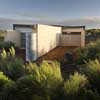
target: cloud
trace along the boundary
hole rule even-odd
[[[59,22],[59,24],[64,25],[68,25],[66,26],[73,25],[84,25],[88,27],[89,28],[94,28],[92,27],[97,28],[99,28],[100,26],[100,17],[99,16],[95,16],[91,17],[88,16],[86,17],[75,19],[66,19]]]
[[[0,30],[2,28],[6,29],[10,28],[11,24],[50,24],[59,25],[72,26],[85,25],[87,29],[88,28],[100,28],[100,16],[94,16],[92,17],[90,16],[91,17],[87,16],[82,18],[72,19],[60,19],[60,20],[53,18],[51,18],[47,16],[42,16],[41,14],[41,16],[37,14],[36,16],[35,14],[35,17],[31,17],[34,15],[29,14],[31,15],[24,14],[21,14],[19,17],[17,16],[12,19],[10,18],[0,18]]]
[[[48,15],[45,13],[41,13],[35,12],[31,13],[33,12],[17,12],[15,16],[13,16],[17,19],[31,20],[40,21],[47,21],[52,22],[50,21],[54,22],[52,21],[57,22],[59,21],[59,19]]]

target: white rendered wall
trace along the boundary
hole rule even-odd
[[[36,33],[32,33],[31,36],[31,48],[33,55],[32,59],[35,60],[37,59],[37,43],[36,39],[37,41],[37,37]]]
[[[38,37],[37,35],[38,39],[37,38],[38,45],[37,43],[38,47],[37,50],[38,48],[38,57],[39,57],[45,54],[57,46],[58,46],[59,42],[59,36],[61,33],[61,27],[51,26],[46,25],[42,25],[38,24],[38,35],[37,33]]]
[[[20,33],[16,31],[12,31],[14,30],[10,31],[7,31],[5,38],[5,41],[11,41],[15,43],[16,45],[16,46],[20,47]]]

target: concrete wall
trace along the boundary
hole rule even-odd
[[[15,43],[16,45],[16,46],[20,47],[20,33],[16,31],[12,31],[14,30],[10,31],[7,31],[6,35],[5,36],[5,41],[11,41]]]
[[[38,45],[37,43],[38,47],[37,45],[38,53],[38,57],[42,56],[43,55],[57,46],[58,46],[59,42],[59,36],[61,33],[61,27],[50,26],[46,25],[40,25],[39,23],[38,28],[38,35],[37,33],[38,37],[37,41]]]
[[[83,29],[83,31],[81,33],[81,47],[84,47],[85,45],[85,29]]]
[[[66,35],[66,40],[64,36],[61,36],[62,39],[61,39],[62,47],[64,45],[64,46],[67,46],[68,45],[68,46],[81,46],[81,47],[84,47],[85,46],[85,29],[84,28],[77,28],[75,27],[75,28],[67,28],[67,27],[66,28],[62,28],[62,32],[66,32],[70,34],[70,32],[81,32],[81,34],[80,35],[69,35],[70,37],[68,38],[68,35]],[[69,39],[69,43],[67,42],[67,39]],[[65,44],[65,41],[66,41],[66,44]],[[69,38],[70,38],[70,39]]]

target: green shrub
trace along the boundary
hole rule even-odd
[[[19,100],[25,100],[29,99],[32,100],[32,98],[34,98],[33,100],[50,100],[50,99],[52,100],[58,97],[59,93],[59,91],[57,91],[62,89],[59,89],[63,82],[63,79],[61,73],[59,64],[57,62],[53,62],[47,63],[49,62],[45,61],[41,64],[39,65],[41,66],[35,66],[37,65],[30,63],[29,66],[28,64],[26,68],[28,72],[31,75],[24,76],[26,77],[21,78],[17,81],[17,85],[16,94]]]
[[[82,88],[87,84],[87,78],[83,75],[81,75],[76,72],[76,73],[73,74],[75,75],[71,75],[69,80],[67,80],[64,84],[64,89],[66,94],[71,95],[77,94],[80,90]]]
[[[88,80],[89,79],[91,84],[93,88],[98,90],[100,94],[100,63],[97,59],[92,61],[91,60],[87,63],[85,69],[84,67],[82,71],[84,71],[84,73],[88,76]]]
[[[82,89],[84,90],[80,93],[78,98],[76,99],[81,100],[100,100],[100,94],[96,91],[94,91],[90,89]]]
[[[8,100],[9,96],[11,96],[10,90],[13,85],[14,85],[14,82],[4,75],[3,72],[0,72],[0,100]]]
[[[47,61],[43,61],[40,65],[39,67],[31,63],[26,67],[28,67],[32,68],[33,74],[33,76],[38,80],[36,81],[42,82],[40,81],[44,81],[44,86],[45,84],[50,84],[49,85],[51,88],[54,84],[54,87],[57,82],[57,85],[59,80],[59,83],[62,82],[63,79],[62,78],[60,67],[59,63],[55,62],[50,62],[50,63]],[[45,83],[45,80],[47,82]],[[53,83],[52,81],[53,79]]]
[[[24,75],[25,71],[24,66],[23,68],[23,64],[24,64],[22,59],[18,58],[12,58],[14,59],[8,58],[4,60],[1,61],[3,62],[0,62],[0,70],[1,70],[9,77],[13,80],[15,80],[19,78]]]
[[[24,65],[24,61],[20,58],[16,58],[15,55],[15,51],[13,47],[11,47],[10,50],[10,52],[6,52],[4,48],[1,54],[0,61],[0,70],[4,72],[4,74],[5,74],[13,80],[15,80],[24,75],[25,71]]]
[[[64,84],[64,92],[66,99],[73,100],[75,100],[79,97],[81,97],[79,96],[83,94],[80,94],[81,92],[84,93],[82,92],[85,87],[86,89],[86,85],[88,85],[88,81],[86,77],[85,76],[80,74],[76,72],[76,73],[73,74],[75,75],[71,75],[68,81],[67,79],[66,82]]]
[[[0,49],[4,49],[2,48],[8,49],[12,47],[16,47],[15,43],[11,42],[12,41],[2,42],[0,40]]]
[[[3,90],[4,88],[5,87],[11,84],[8,84],[12,82],[8,77],[7,77],[2,73],[4,72],[0,72],[0,90]]]
[[[5,49],[3,47],[3,49],[0,55],[0,58],[3,59],[7,58],[7,53]]]
[[[99,60],[100,56],[100,40],[98,41],[94,42],[96,43],[91,43],[87,45],[87,46],[83,48],[79,48],[76,50],[77,56],[76,63],[79,64],[85,64],[86,60],[88,62],[90,60],[95,60],[97,57]]]
[[[8,31],[0,30],[0,42],[3,42],[6,34],[7,32]]]
[[[12,57],[16,56],[15,55],[15,51],[14,47],[11,46],[11,48],[9,48],[9,52]]]
[[[41,100],[42,98],[42,100],[46,100],[46,97],[44,97],[44,93],[42,88],[39,83],[35,81],[33,76],[32,75],[29,75],[25,76],[17,80],[16,84],[17,85],[13,87],[15,87],[14,90],[14,98],[15,96],[17,100],[29,100],[27,99],[31,100],[35,100],[32,98],[36,98],[36,100],[39,100],[38,98],[41,98],[39,99]]]

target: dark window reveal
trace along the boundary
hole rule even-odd
[[[65,34],[70,35],[81,35],[81,32],[64,32],[61,34],[64,34],[67,35]]]
[[[22,48],[26,48],[26,34],[25,33],[21,33],[21,46]]]
[[[70,34],[76,35],[80,35],[82,33],[80,32],[71,32]]]

